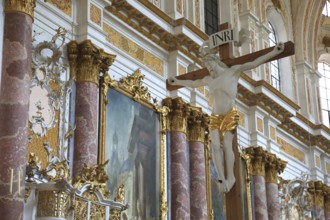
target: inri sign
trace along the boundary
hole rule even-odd
[[[236,28],[232,29],[227,29],[222,31],[216,32],[218,33],[212,34],[209,38],[209,47],[212,48],[216,47],[217,46],[231,42],[237,42],[238,40],[238,32]]]

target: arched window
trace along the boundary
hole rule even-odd
[[[322,77],[319,81],[320,94],[322,113],[322,119],[324,124],[329,127],[330,117],[330,66],[323,62],[318,64],[318,71],[321,73]]]
[[[279,61],[277,60],[275,60],[270,62],[270,77],[271,77],[270,81],[271,85],[277,89],[278,90],[280,90],[280,78]],[[269,46],[271,47],[276,45],[277,41],[274,28],[270,22],[268,24],[271,31],[268,36]]]
[[[205,12],[204,10],[205,18],[205,33],[209,35],[210,35],[217,32],[218,30],[218,22],[219,18],[218,13],[218,0],[206,0],[208,1],[204,1],[204,6]]]

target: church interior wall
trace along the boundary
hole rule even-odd
[[[139,68],[145,77],[143,82],[153,97],[157,98],[159,104],[165,97],[182,97],[184,101],[202,108],[205,113],[210,114],[211,108],[207,87],[197,89],[185,88],[172,92],[166,91],[166,78],[179,75],[203,67],[180,50],[168,50],[149,37],[122,20],[105,8],[111,5],[108,1],[100,0],[89,0],[83,2],[73,1],[71,14],[67,14],[50,4],[42,0],[37,0],[33,30],[36,37],[33,45],[52,38],[58,26],[70,30],[66,41],[75,40],[80,41],[90,39],[93,43],[106,52],[117,56],[109,71],[110,78],[118,80],[131,74]],[[273,6],[273,0],[262,6],[265,1],[251,1],[254,5],[249,5],[248,1],[240,0],[221,0],[219,5],[221,22],[227,21],[236,25],[247,29],[251,41],[244,44],[241,48],[234,51],[234,55],[242,55],[268,47],[266,37],[270,31],[263,16],[273,23],[279,41],[293,40],[296,45],[296,54],[294,58],[287,58],[280,60],[280,69],[282,73],[282,87],[280,93],[298,105],[300,110],[296,110],[278,95],[261,84],[254,84],[244,78],[239,79],[239,84],[253,94],[265,94],[291,114],[292,121],[312,136],[321,134],[329,139],[330,134],[324,131],[319,131],[296,117],[298,112],[310,122],[316,125],[321,124],[318,94],[318,80],[319,76],[315,68],[315,54],[317,25],[320,21],[318,17],[312,18],[314,13],[320,13],[321,3],[304,1],[279,1],[285,11],[281,13]],[[330,183],[330,163],[329,154],[316,145],[307,144],[280,126],[283,121],[279,120],[276,116],[257,104],[248,104],[238,99],[236,105],[243,118],[238,128],[238,145],[242,148],[253,146],[261,146],[271,152],[276,153],[279,158],[289,162],[284,172],[281,176],[285,179],[293,179],[301,176],[302,172],[309,173],[312,179],[322,180],[326,183]],[[140,1],[126,0],[129,4],[141,11],[166,31],[173,35],[183,34],[187,36],[195,43],[200,45],[204,39],[183,25],[176,27],[162,19],[158,14],[148,9]],[[193,5],[196,1],[183,1],[182,13],[178,12],[175,0],[170,0],[168,4],[164,0],[152,2],[168,14],[172,19],[181,19],[186,12],[186,17],[194,24],[198,23]],[[254,81],[268,81],[266,64],[253,70],[244,72]],[[100,24],[94,22],[89,8],[93,4],[100,12]],[[203,0],[200,4],[200,25],[199,29],[204,30]],[[149,56],[150,60],[143,60],[131,48],[138,50]],[[3,6],[1,2],[0,7],[0,29],[3,29]],[[110,27],[113,31],[110,40],[106,27]],[[63,57],[64,64],[68,64],[66,52]],[[329,61],[328,55],[324,55],[319,59]],[[3,37],[0,31],[0,48],[2,48]],[[314,25],[312,30],[307,30],[306,25]],[[69,72],[63,78],[70,80]],[[304,23],[304,15],[310,23]],[[307,11],[312,5],[313,11]],[[67,112],[66,120],[70,120]]]

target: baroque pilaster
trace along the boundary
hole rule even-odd
[[[114,61],[115,56],[110,54],[105,53],[102,49],[97,48],[89,39],[78,44],[77,42],[73,41],[68,44],[68,56],[70,64],[70,77],[76,80],[75,121],[76,129],[74,137],[74,148],[73,171],[74,176],[82,167],[84,162],[85,164],[92,165],[97,163],[98,145],[97,147],[98,139],[98,95],[99,77],[100,73],[106,73]]]
[[[253,195],[254,207],[255,216],[256,220],[268,220],[267,201],[266,191],[265,174],[266,152],[264,151],[262,147],[250,147],[246,149],[246,153],[250,155],[251,159],[251,165],[252,185],[254,193]]]
[[[189,113],[189,106],[180,98],[170,99],[172,98],[168,98],[163,100],[163,105],[168,107],[170,110],[169,116],[170,134],[170,146],[171,174],[170,178],[171,184],[171,219],[185,219],[190,220],[190,204],[189,171],[189,155],[186,132],[187,134],[187,120]]]
[[[2,66],[0,92],[0,162],[1,169],[0,174],[0,215],[2,219],[23,219],[25,181],[26,151],[28,140],[28,122],[29,104],[30,84],[32,45],[32,33],[33,13],[35,5],[35,0],[24,1],[22,0],[4,0],[5,12],[3,35]]]
[[[209,118],[207,115],[202,112],[201,108],[195,107],[191,107],[190,114],[188,118],[188,134],[189,146],[190,168],[190,199],[191,219],[194,220],[203,219],[207,219],[208,215],[206,181],[205,156],[205,132],[208,126]]]

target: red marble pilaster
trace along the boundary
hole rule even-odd
[[[76,82],[76,95],[75,118],[76,128],[74,138],[75,147],[74,148],[73,173],[74,175],[78,173],[81,169],[84,162],[90,166],[97,164],[98,144],[97,146],[98,140],[98,87],[96,84],[88,82]]]
[[[206,181],[205,160],[204,143],[200,142],[195,142],[189,141],[190,161],[190,195],[191,219],[194,220],[207,219],[207,202]]]
[[[28,125],[29,103],[31,62],[32,52],[32,16],[21,12],[14,8],[20,3],[16,1],[10,2],[5,0],[5,10],[9,10],[5,13],[4,26],[4,38],[2,56],[2,68],[0,94],[0,168],[0,219],[12,220],[23,219],[25,184],[26,151],[28,140]],[[34,6],[31,2],[31,10],[33,11]]]
[[[187,145],[186,134],[179,132],[170,132],[171,154],[171,201],[172,199],[171,206],[171,219],[183,219],[190,220],[190,197],[189,190],[190,192],[189,185],[189,158]]]

